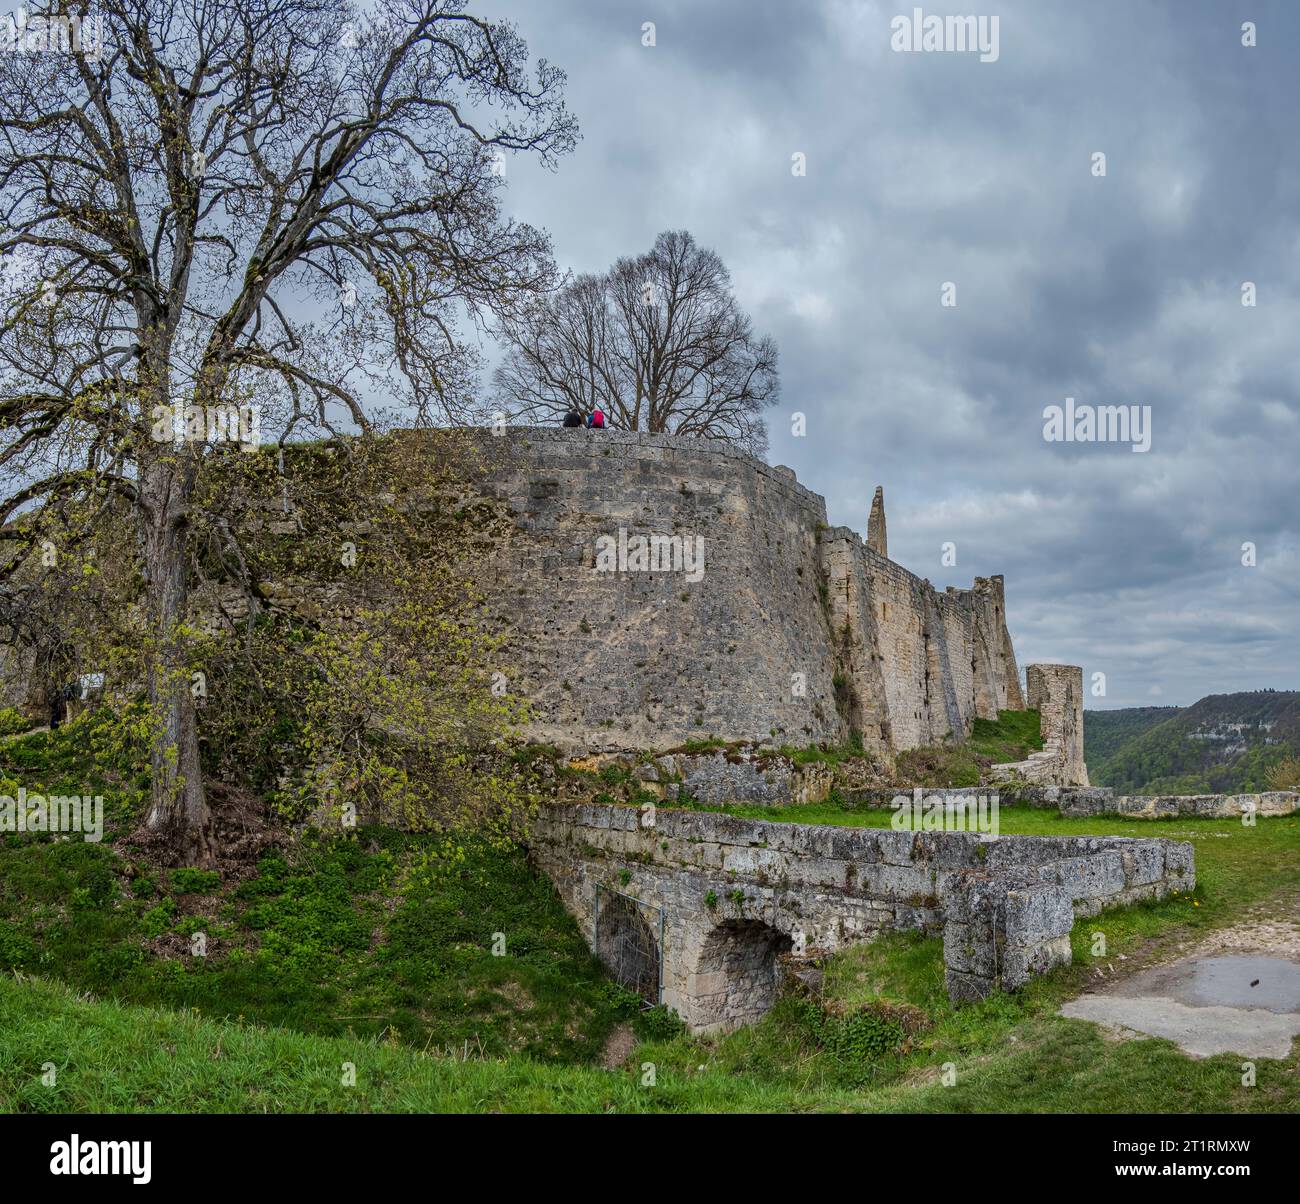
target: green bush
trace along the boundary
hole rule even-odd
[[[0,970],[22,969],[31,967],[35,961],[36,951],[34,943],[29,937],[7,924],[0,927]]]
[[[846,1012],[833,1012],[825,1010],[810,998],[789,1000],[787,1013],[798,1030],[837,1064],[848,1082],[859,1082],[872,1076],[875,1063],[900,1052],[909,1034],[900,1016],[887,1004],[872,1004]]]
[[[175,869],[171,872],[171,883],[176,894],[208,894],[216,890],[220,884],[220,874],[216,871],[210,871],[186,867]]]
[[[0,709],[0,737],[15,735],[27,731],[35,725],[33,721],[29,719],[14,707]]]
[[[657,1005],[639,1012],[633,1023],[633,1030],[639,1038],[646,1041],[668,1041],[685,1034],[687,1028],[677,1012],[663,1005]]]
[[[145,912],[141,920],[141,929],[147,937],[154,938],[161,936],[168,928],[175,913],[176,907],[174,900],[170,898],[165,898],[156,906]]]

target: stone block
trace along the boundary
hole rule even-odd
[[[1007,947],[1003,952],[1000,981],[1003,990],[1014,990],[1024,986],[1032,976],[1044,973],[1057,966],[1071,964],[1072,952],[1069,936],[1065,935],[1027,947]]]
[[[945,984],[948,996],[953,1002],[977,1002],[984,999],[997,990],[997,983],[991,978],[986,978],[949,969],[945,973]]]
[[[912,863],[917,837],[913,832],[896,832],[892,830],[877,830],[876,839],[882,861],[894,865],[906,865]]]
[[[965,924],[949,921],[943,927],[943,942],[944,964],[947,969],[992,980],[997,973],[999,952],[992,927],[986,924]]]
[[[1074,921],[1072,902],[1068,890],[1060,886],[1044,884],[1008,890],[1005,900],[1005,939],[1009,946],[1035,946],[1049,940],[1069,935]]]
[[[1164,877],[1165,867],[1164,847],[1155,841],[1143,843],[1121,852],[1125,885],[1131,887],[1153,883]]]

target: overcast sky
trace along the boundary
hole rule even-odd
[[[1005,573],[1010,627],[1021,663],[1063,660],[1106,675],[1107,692],[1088,706],[1189,704],[1205,694],[1267,687],[1300,689],[1300,568],[1296,476],[1300,437],[1300,3],[1220,0],[946,3],[923,14],[997,13],[999,54],[892,51],[891,19],[915,6],[871,0],[482,0],[482,13],[516,20],[533,53],[563,66],[584,141],[553,175],[517,159],[508,165],[510,211],[552,233],[560,266],[583,272],[649,248],[659,230],[684,227],[730,266],[740,303],[781,349],[782,400],[769,413],[772,463],[785,463],[827,500],[831,520],[864,531],[874,485],[885,487],[891,557],[941,587]],[[1069,398],[1081,405],[1150,406],[1151,445],[1045,441],[1043,409]],[[1245,20],[1256,22],[1258,46],[1242,46]],[[806,437],[790,434],[795,411],[807,415]],[[1243,282],[1256,285],[1257,305],[1242,306]],[[956,306],[941,305],[944,283],[956,284]],[[943,543],[956,544],[956,566],[942,564]],[[1257,565],[1243,566],[1244,543],[1255,544]],[[806,156],[806,175],[791,172],[796,151]],[[641,44],[652,20],[656,45]]]

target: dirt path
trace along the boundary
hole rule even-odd
[[[1300,893],[1289,890],[1251,907],[1235,924],[1153,949],[1150,959],[1134,958],[1117,973],[1099,973],[1105,982],[1062,1006],[1062,1016],[1094,1021],[1122,1040],[1146,1035],[1169,1038],[1194,1058],[1230,1052],[1252,1058],[1287,1059],[1293,1039],[1300,1034]]]

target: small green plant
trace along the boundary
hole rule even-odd
[[[141,928],[145,935],[151,938],[159,937],[168,929],[175,913],[176,907],[174,900],[170,898],[165,898],[159,904],[145,912],[141,920]]]
[[[175,869],[171,873],[171,881],[174,892],[179,895],[188,894],[209,894],[220,886],[220,872],[186,867]]]
[[[739,905],[743,904],[745,900],[745,896],[742,889],[736,888],[729,893],[728,897],[732,903]]]
[[[685,1034],[687,1028],[677,1012],[663,1005],[656,1005],[640,1012],[633,1021],[633,1029],[637,1036],[643,1041],[669,1041]]]
[[[629,883],[631,879],[631,872],[625,868],[620,870],[618,876],[620,884],[626,887]]]
[[[716,908],[718,901],[718,897],[715,891],[711,889],[705,894],[704,901],[705,906],[711,910]]]
[[[25,732],[34,726],[35,724],[14,707],[0,709],[0,738]]]

